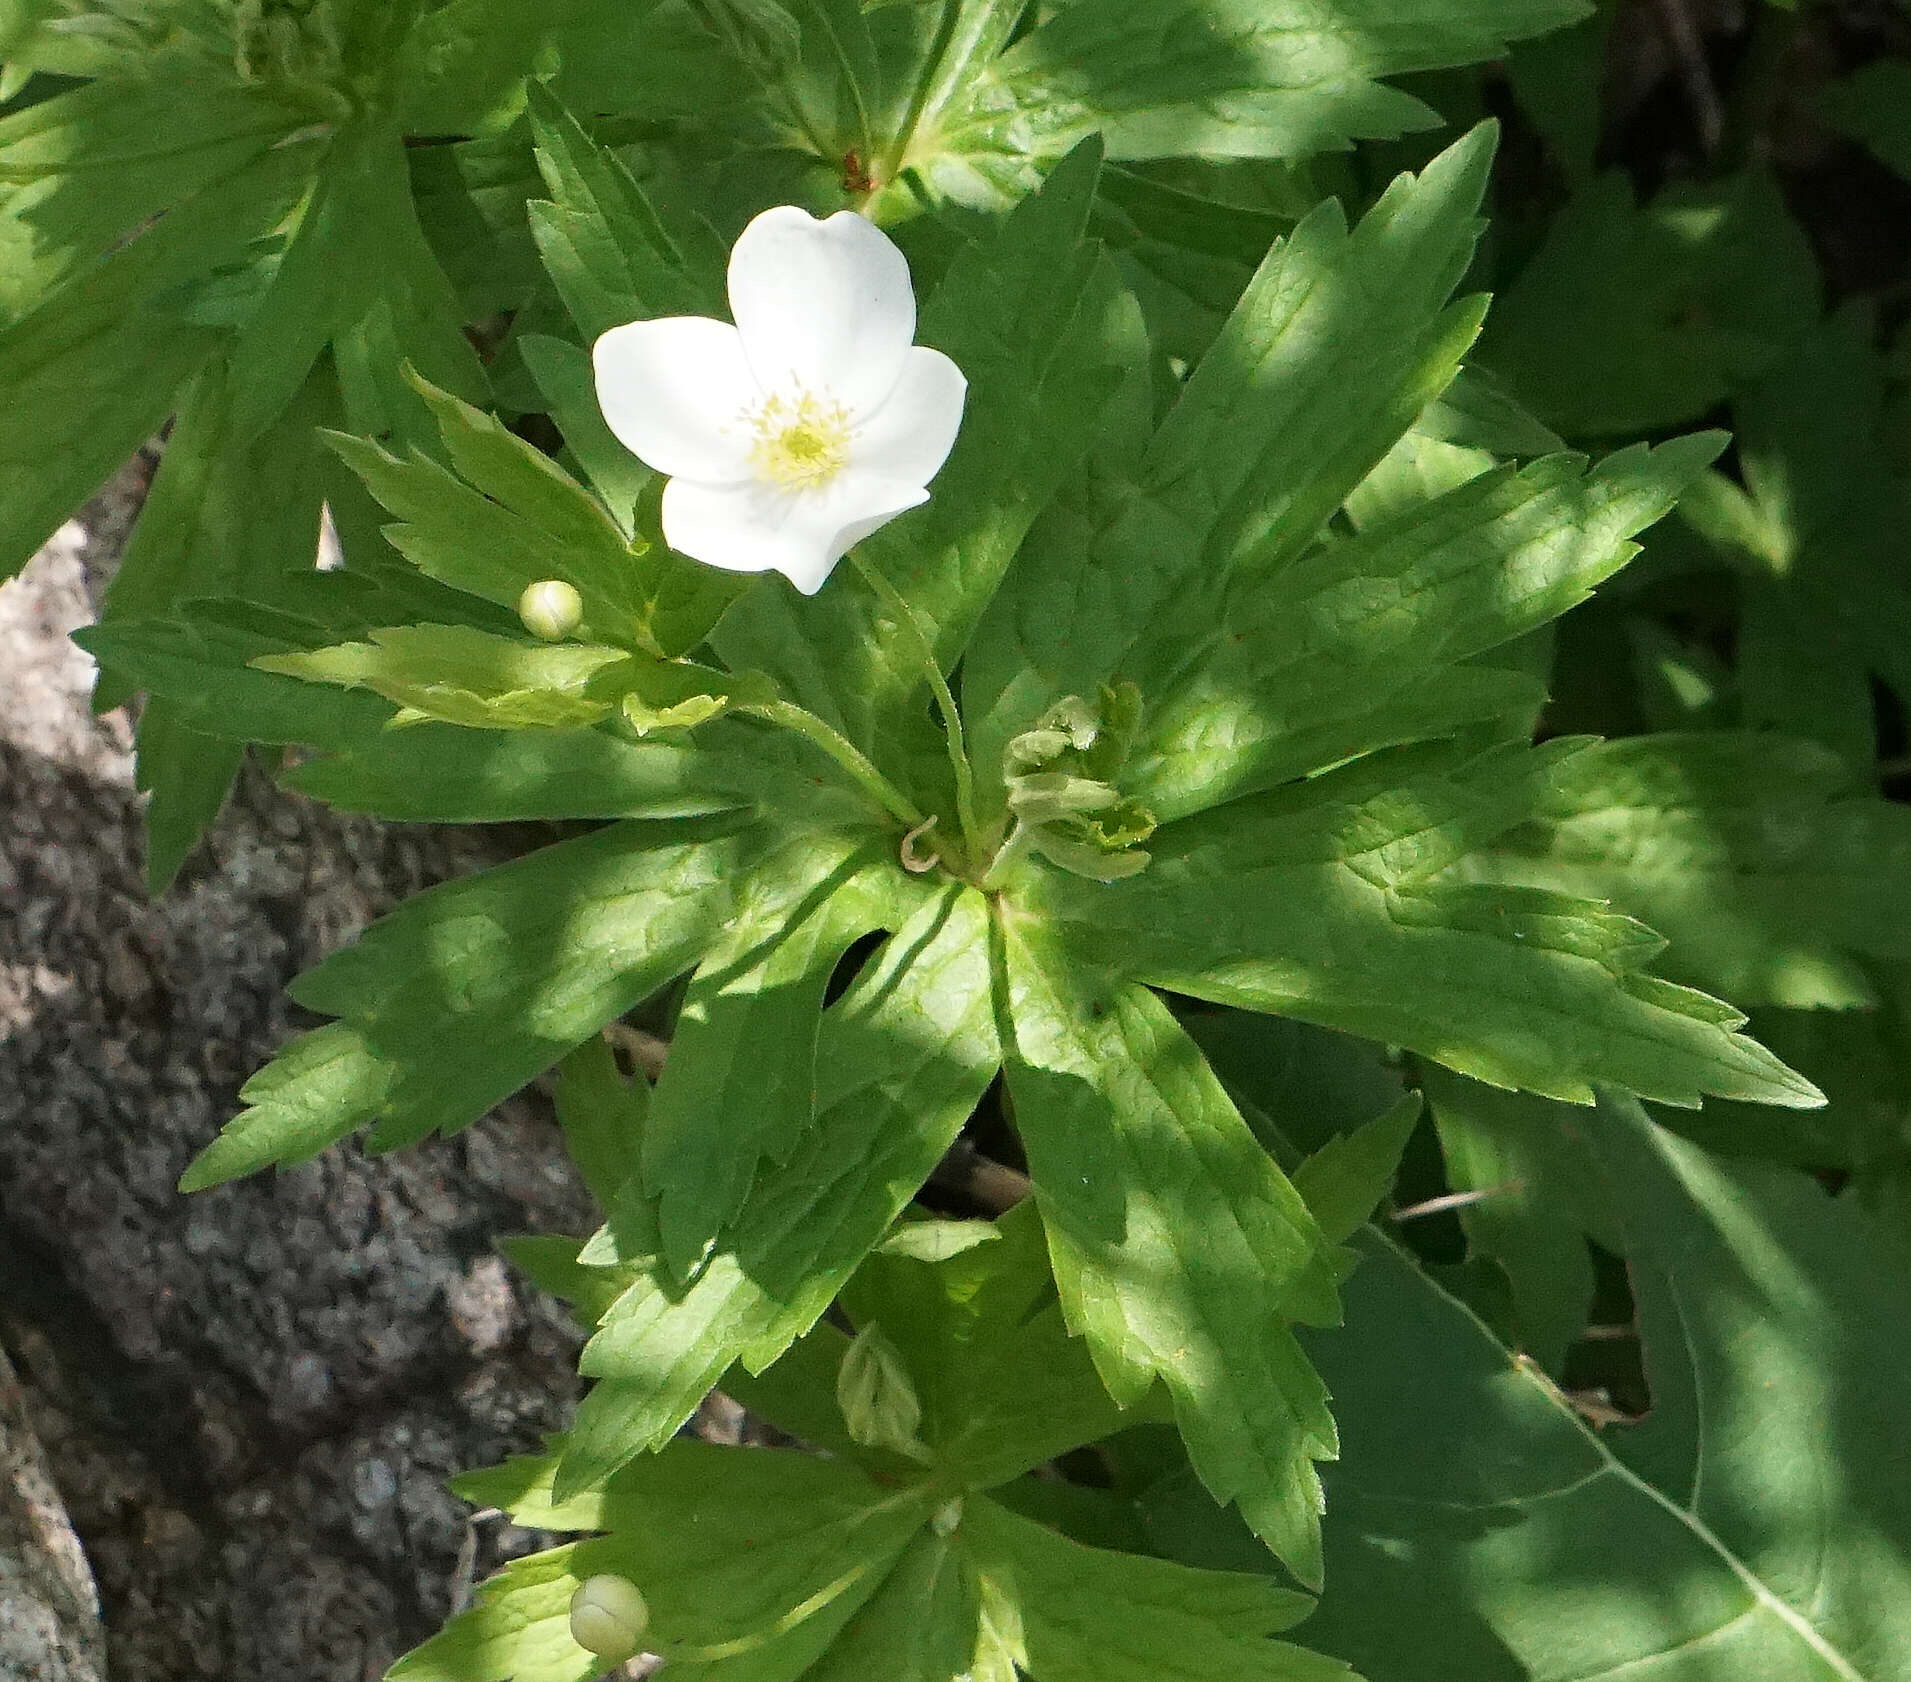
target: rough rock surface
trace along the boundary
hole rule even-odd
[[[0,1682],[102,1682],[104,1647],[95,1583],[60,1502],[43,1452],[28,1423],[23,1397],[5,1358],[0,1356]]]
[[[99,1583],[115,1682],[281,1677],[302,1682],[365,1682],[439,1622],[468,1583],[474,1556],[464,1508],[441,1487],[449,1472],[529,1448],[568,1417],[576,1340],[561,1311],[511,1277],[491,1249],[501,1232],[583,1229],[589,1207],[536,1100],[520,1100],[453,1141],[374,1161],[346,1147],[298,1169],[187,1198],[173,1190],[178,1173],[234,1110],[238,1085],[306,1021],[282,996],[287,981],[419,886],[486,864],[519,837],[376,825],[296,801],[250,771],[213,837],[162,903],[146,901],[128,721],[88,715],[89,666],[65,635],[87,619],[144,484],[136,465],[0,593],[0,1337],[18,1365],[29,1413]],[[476,1567],[530,1540],[490,1525],[478,1540]]]

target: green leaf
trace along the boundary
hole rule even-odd
[[[396,625],[372,633],[370,642],[346,642],[300,654],[269,654],[253,662],[258,669],[304,680],[372,690],[397,704],[393,727],[434,720],[481,730],[560,730],[603,721],[618,710],[637,735],[710,721],[727,707],[771,700],[768,684],[753,672],[736,677],[715,669],[582,642],[531,642],[459,625]]]
[[[769,733],[716,723],[703,728],[697,750],[674,740],[629,741],[600,730],[551,730],[526,741],[517,734],[427,723],[393,733],[390,704],[370,694],[310,685],[251,665],[256,657],[308,650],[329,630],[304,619],[237,604],[191,604],[179,619],[89,627],[76,638],[135,687],[146,689],[183,727],[220,741],[290,743],[323,750],[284,775],[286,784],[340,807],[405,821],[465,822],[576,818],[703,816],[750,805],[787,777],[788,752]],[[345,574],[311,574],[313,580],[343,586],[357,582]]]
[[[386,1674],[386,1682],[589,1682],[603,1671],[601,1662],[570,1638],[569,1604],[588,1571],[582,1557],[587,1544],[575,1544],[512,1561],[480,1587],[475,1605],[455,1618],[438,1636],[401,1658]]]
[[[641,1074],[626,1083],[608,1043],[601,1035],[586,1041],[563,1060],[554,1098],[567,1149],[600,1207],[607,1209],[626,1180],[639,1169],[650,1087]]]
[[[786,1165],[811,1123],[818,1082],[818,1038],[826,989],[846,951],[865,934],[901,923],[923,891],[896,869],[887,838],[827,852],[811,843],[778,871],[760,870],[742,895],[738,918],[689,981],[650,1114],[643,1155],[642,1198],[654,1203],[666,1268],[687,1278],[740,1213],[758,1176]]]
[[[328,344],[338,344],[340,378],[354,422],[369,431],[384,431],[399,424],[389,412],[398,365],[408,357],[440,380],[476,394],[486,389],[483,371],[463,334],[455,294],[432,256],[419,224],[404,149],[397,134],[371,116],[338,130],[290,225],[283,251],[273,259],[263,295],[244,321],[232,345],[233,429],[242,440],[260,432],[285,409]],[[369,316],[382,309],[383,328],[397,354],[366,370],[360,340]]]
[[[1498,135],[1492,124],[1483,124],[1435,158],[1418,177],[1401,175],[1351,233],[1336,200],[1320,206],[1269,254],[1213,348],[1193,373],[1150,448],[1144,487],[1194,523],[1192,554],[1185,541],[1174,561],[1190,572],[1199,560],[1226,570],[1248,558],[1269,572],[1307,547],[1356,482],[1451,379],[1479,324],[1479,300],[1447,301],[1470,261],[1481,227],[1477,214]]]
[[[800,1337],[762,1373],[753,1374],[739,1364],[723,1376],[721,1389],[742,1407],[808,1447],[853,1461],[865,1460],[865,1451],[851,1438],[836,1397],[837,1380],[850,1338],[827,1320],[821,1320]],[[880,1469],[894,1471],[893,1461]]]
[[[478,321],[499,312],[524,309],[544,278],[528,224],[528,202],[543,188],[527,141],[520,131],[501,136],[409,147],[407,159],[413,197],[429,248],[457,292],[468,320]]]
[[[331,445],[398,522],[384,533],[403,556],[428,577],[513,610],[526,585],[552,576],[573,584],[586,599],[586,616],[581,628],[586,634],[609,635],[628,620],[614,599],[605,598],[592,574],[604,575],[602,563],[577,567],[574,553],[559,548],[537,526],[475,490],[418,452],[405,461],[366,441],[335,434]]]
[[[603,573],[592,582],[599,594],[612,595],[617,572],[628,569],[629,556],[613,561],[611,553],[624,547],[602,509],[542,451],[510,431],[501,421],[413,374],[407,377],[432,411],[449,462],[464,480],[505,509],[533,525],[559,547],[588,558]]]
[[[968,657],[964,688],[980,758],[995,764],[1009,741],[1062,695],[1091,695],[1119,671],[1141,683],[1145,701],[1157,697],[1189,650],[1206,646],[1234,569],[1249,560],[1270,573],[1308,548],[1347,496],[1451,378],[1478,325],[1478,302],[1446,303],[1471,256],[1494,133],[1484,126],[1437,158],[1418,178],[1402,175],[1352,233],[1336,202],[1321,206],[1275,247],[1152,440],[1146,388],[1124,393],[1113,442],[1035,528]]]
[[[105,77],[137,64],[150,70],[156,57],[161,70],[178,73],[203,43],[205,20],[191,17],[189,0],[156,0],[139,8],[89,7],[80,21],[64,15],[58,0],[8,0],[7,10],[0,14],[0,55],[7,62],[9,98],[19,91],[21,72],[39,71],[65,77]],[[181,51],[155,53],[153,49],[171,46]]]
[[[637,664],[624,650],[580,643],[552,644],[499,637],[466,626],[418,625],[374,630],[368,642],[343,644],[296,655],[265,656],[255,662],[259,669],[317,682],[369,689],[400,706],[393,726],[433,719],[474,728],[561,728],[591,724],[608,716],[616,702],[622,673]]]
[[[557,577],[575,586],[585,600],[584,630],[642,636],[634,599],[638,552],[595,502],[549,458],[488,415],[422,381],[414,382],[431,409],[452,467],[487,502],[487,532],[510,559],[488,578],[445,579],[494,600],[542,577]],[[420,520],[419,541],[436,545],[449,509],[426,507],[421,518],[385,495],[379,482],[367,477],[367,484],[394,513]],[[412,468],[421,475],[426,464],[414,455]],[[410,555],[423,570],[432,570],[420,556]],[[409,555],[403,534],[393,540]],[[468,510],[469,495],[457,500]]]
[[[559,1486],[566,1492],[590,1486],[635,1455],[669,1440],[734,1360],[759,1373],[818,1318],[848,1275],[883,1235],[947,1149],[999,1066],[986,945],[987,909],[974,891],[950,886],[917,910],[824,1017],[817,1048],[814,1117],[780,1175],[758,1178],[739,1215],[687,1291],[677,1288],[659,1259],[656,1228],[631,1204],[584,1251],[590,1263],[624,1263],[634,1276],[586,1350],[581,1365],[587,1376],[638,1382],[600,1385],[581,1406]]]
[[[636,534],[635,513],[638,500],[655,476],[612,435],[597,399],[594,371],[589,351],[567,341],[541,335],[523,335],[515,343],[573,457],[627,540]]]
[[[542,1528],[608,1530],[608,1536],[515,1564],[482,1592],[479,1605],[391,1673],[395,1682],[504,1682],[549,1643],[549,1664],[563,1653],[559,1580],[568,1589],[592,1572],[613,1572],[634,1583],[651,1606],[654,1647],[679,1674],[720,1682],[857,1682],[866,1677],[953,1682],[960,1676],[1041,1682],[1347,1682],[1341,1663],[1266,1638],[1305,1617],[1313,1602],[1256,1574],[1205,1570],[1073,1542],[978,1495],[954,1499],[936,1486],[871,1479],[840,1460],[679,1440],[614,1475],[601,1495],[554,1504],[551,1459],[526,1458],[456,1480],[465,1498],[504,1508],[517,1523]]]
[[[1605,120],[1603,73],[1611,40],[1615,9],[1605,4],[1574,27],[1523,43],[1505,62],[1505,73],[1523,112],[1542,134],[1549,152],[1575,188],[1593,178]]]
[[[1833,314],[1797,346],[1794,355],[1734,405],[1743,470],[1760,545],[1734,557],[1755,580],[1746,587],[1745,614],[1751,637],[1739,657],[1748,721],[1822,739],[1870,775],[1875,724],[1867,674],[1874,672],[1902,696],[1911,695],[1911,654],[1895,631],[1911,604],[1898,559],[1903,489],[1884,449],[1886,369],[1873,344],[1875,321],[1870,310],[1860,303]]]
[[[463,823],[592,818],[664,819],[705,816],[748,806],[760,790],[760,779],[750,776],[748,754],[761,738],[738,741],[735,752],[715,752],[711,729],[700,731],[695,747],[686,740],[629,741],[602,729],[514,732],[479,731],[452,725],[423,724],[399,732],[381,731],[305,760],[281,778],[285,785],[346,811],[370,813],[393,821]]]
[[[690,278],[681,252],[627,168],[611,151],[594,141],[548,89],[532,83],[529,100],[538,163],[552,198],[532,204],[532,231],[548,272],[587,343],[611,328],[635,320],[667,315],[716,313],[707,289]]]
[[[1228,1011],[1190,1013],[1184,1023],[1264,1144],[1283,1162],[1328,1145],[1337,1135],[1355,1132],[1394,1109],[1409,1094],[1400,1059],[1384,1046],[1294,1020]]]
[[[1128,1419],[1102,1388],[1085,1342],[1069,1335],[1048,1263],[1043,1226],[1032,1204],[1024,1203],[991,1224],[973,1222],[906,1225],[863,1263],[845,1289],[841,1303],[856,1325],[881,1325],[901,1353],[921,1397],[923,1437],[946,1476],[965,1487],[991,1488],[1121,1428]],[[947,1254],[914,1255],[908,1242],[932,1229],[966,1242]]]
[[[1468,877],[1537,886],[1614,902],[1649,922],[1672,942],[1663,965],[1679,978],[1745,1003],[1844,1008],[1876,1002],[1859,955],[1900,961],[1911,957],[1911,810],[1859,792],[1843,764],[1825,748],[1764,734],[1715,733],[1648,736],[1600,744],[1562,765],[1528,824],[1464,865]]]
[[[1456,491],[1500,465],[1493,452],[1481,448],[1444,442],[1423,430],[1427,412],[1350,493],[1342,511],[1355,534],[1419,513],[1426,504]]]
[[[1453,1188],[1476,1197],[1457,1211],[1471,1254],[1494,1262],[1504,1274],[1512,1305],[1505,1339],[1554,1376],[1561,1372],[1569,1348],[1586,1331],[1596,1280],[1586,1238],[1595,1233],[1610,1250],[1620,1248],[1617,1229],[1602,1207],[1594,1164],[1584,1141],[1592,1117],[1584,1109],[1525,1094],[1494,1089],[1435,1068],[1421,1074]]]
[[[918,1535],[876,1594],[847,1627],[843,1636],[813,1669],[804,1673],[810,1682],[861,1682],[876,1676],[887,1682],[951,1682],[974,1671],[981,1616],[977,1588],[961,1551],[948,1539],[932,1532]]]
[[[1317,1356],[1338,1397],[1345,1453],[1329,1479],[1329,1594],[1308,1626],[1309,1639],[1378,1677],[1514,1679],[1632,1673],[1656,1682],[1708,1682],[1725,1676],[1789,1682],[1884,1682],[1911,1665],[1911,1512],[1902,1480],[1886,1475],[1911,1386],[1905,1367],[1902,1242],[1791,1171],[1724,1167],[1619,1103],[1588,1118],[1587,1139],[1612,1185],[1643,1321],[1654,1409],[1646,1422],[1592,1433],[1533,1369],[1513,1363],[1481,1324],[1399,1254],[1376,1243],[1348,1289],[1348,1328],[1318,1341]],[[1413,1406],[1399,1406],[1400,1373],[1413,1374]],[[1562,1615],[1559,1586],[1571,1584],[1571,1616]]]
[[[1338,1314],[1323,1237],[1299,1195],[1256,1141],[1198,1052],[1161,1003],[1142,988],[1096,980],[1031,929],[1011,926],[1004,934],[1009,1014],[1014,1022],[1008,1085],[1043,1217],[1069,1328],[1088,1339],[1098,1370],[1116,1403],[1132,1406],[1159,1380],[1166,1384],[1193,1461],[1217,1502],[1237,1502],[1252,1528],[1304,1582],[1319,1581],[1319,1483],[1312,1464],[1337,1452],[1326,1392],[1287,1328],[1291,1317],[1331,1322]]]
[[[1722,434],[1703,434],[1659,447],[1632,446],[1588,470],[1583,458],[1552,455],[1520,471],[1504,467],[1271,573],[1242,578],[1208,644],[1208,657],[1152,710],[1148,744],[1124,786],[1165,820],[1258,790],[1362,752],[1450,732],[1455,725],[1494,717],[1517,701],[1526,680],[1480,667],[1442,672],[1545,624],[1580,602],[1638,551],[1629,537],[1670,510],[1683,486],[1725,445]]]
[[[1666,1117],[1683,1135],[1720,1154],[1794,1165],[1818,1173],[1848,1173],[1848,1189],[1864,1205],[1889,1208],[1900,1187],[1911,1183],[1911,1154],[1903,1137],[1902,1118],[1911,1102],[1911,973],[1903,966],[1879,966],[1871,974],[1881,1000],[1873,1010],[1758,1011],[1751,1019],[1761,1041],[1824,1086],[1828,1103],[1822,1111],[1778,1113],[1749,1105],[1715,1102],[1698,1113]]]
[[[197,601],[184,605],[172,619],[109,621],[77,631],[74,638],[128,689],[142,690],[185,727],[219,740],[345,748],[376,734],[391,716],[388,705],[368,695],[320,693],[293,679],[253,668],[254,658],[306,649],[326,628],[300,616],[249,603]]]
[[[247,1085],[255,1106],[236,1118],[190,1169],[183,1184],[195,1190],[289,1157],[299,1158],[373,1122],[372,1147],[385,1150],[464,1127],[689,966],[731,913],[733,887],[756,843],[713,819],[659,833],[641,824],[618,824],[544,849],[508,865],[419,894],[292,986],[304,1007],[344,1019],[301,1038]]]
[[[925,1518],[934,1496],[920,1489],[886,1490],[853,1466],[808,1455],[762,1450],[733,1450],[682,1441],[625,1469],[606,1491],[606,1517],[630,1575],[652,1604],[657,1651],[689,1675],[718,1674],[725,1647],[740,1651],[800,1631],[812,1658],[875,1587]],[[795,1676],[807,1667],[800,1663],[765,1673]]]
[[[420,374],[446,389],[482,400],[489,380],[464,332],[461,306],[453,287],[427,246],[409,196],[397,196],[391,211],[401,217],[393,248],[382,261],[391,283],[333,342],[332,350],[345,400],[346,425],[354,432],[414,447],[428,447],[434,431],[433,416],[415,385]]]
[[[1896,173],[1911,181],[1911,66],[1898,59],[1882,58],[1829,87],[1821,97],[1821,106],[1835,128],[1863,144]]]
[[[1344,1244],[1370,1219],[1390,1190],[1401,1159],[1422,1112],[1418,1094],[1409,1094],[1385,1113],[1348,1134],[1338,1135],[1301,1163],[1291,1180],[1329,1244]]]
[[[873,10],[866,25],[875,53],[881,96],[871,116],[883,142],[876,156],[860,152],[874,189],[866,209],[882,226],[907,221],[925,200],[991,210],[1007,208],[1038,186],[1045,168],[1070,150],[1073,141],[1032,149],[1030,131],[1015,125],[1001,105],[984,115],[992,69],[1004,48],[1021,29],[1026,8],[1021,0],[960,0],[944,13],[915,9]]]
[[[268,90],[173,67],[170,75],[156,75],[148,64],[57,93],[0,120],[0,322],[16,319],[159,215],[230,180],[302,121],[299,112]]]
[[[1502,385],[1481,366],[1469,365],[1462,368],[1444,391],[1423,410],[1414,427],[1424,437],[1459,447],[1483,450],[1502,457],[1534,457],[1558,453],[1566,448],[1560,437],[1515,401]]]
[[[556,67],[559,42],[573,31],[591,26],[600,14],[613,10],[613,0],[551,0],[531,18],[509,0],[449,0],[425,11],[407,33],[389,75],[397,97],[396,119],[405,132],[431,134],[461,133],[495,126],[521,109],[523,81],[536,70]],[[639,0],[615,9],[641,12],[656,0]]]
[[[1911,1493],[1895,1480],[1871,1476],[1911,1394],[1905,1339],[1911,1320],[1896,1284],[1911,1258],[1902,1241],[1804,1176],[1746,1165],[1730,1169],[1651,1123],[1635,1103],[1605,1101],[1592,1137],[1623,1222],[1655,1405],[1647,1421],[1619,1442],[1622,1456],[1769,1589],[1759,1610],[1785,1644],[1807,1647],[1828,1672],[1892,1674],[1911,1664]],[[1792,1524],[1768,1524],[1773,1512],[1797,1516]]]
[[[644,113],[649,120],[729,118],[748,106],[758,91],[739,55],[697,10],[680,0],[632,6],[621,0],[600,0],[570,22],[558,38],[563,59],[550,85],[574,111]]]
[[[1378,755],[1293,788],[1235,803],[1156,832],[1146,873],[1107,885],[1031,871],[1018,895],[1029,909],[1067,927],[1070,940],[1095,959],[1174,992],[1296,1017],[1412,1049],[1475,1078],[1577,1103],[1590,1102],[1594,1082],[1610,1083],[1662,1102],[1695,1107],[1703,1093],[1796,1106],[1822,1102],[1815,1088],[1735,1030],[1744,1018],[1715,1000],[1645,973],[1663,942],[1646,927],[1597,903],[1563,895],[1437,879],[1463,856],[1510,830],[1543,801],[1557,767],[1585,745],[1566,738],[1533,751],[1511,746],[1465,763],[1426,749]]]
[[[108,624],[168,616],[194,598],[236,596],[271,603],[285,593],[279,586],[311,575],[317,557],[323,496],[322,462],[312,431],[326,409],[326,392],[313,380],[271,429],[250,441],[236,436],[231,423],[233,392],[226,360],[216,357],[186,391],[159,469],[106,595],[101,619]],[[188,801],[182,814],[182,846],[148,859],[153,891],[160,891],[225,795],[226,784],[206,784],[211,807]],[[116,705],[129,690],[108,670],[97,685],[96,706]],[[176,790],[147,768],[140,775],[162,808],[172,802]],[[142,718],[141,739],[152,733],[149,718]]]
[[[168,318],[152,305],[158,294],[232,257],[280,217],[312,163],[314,144],[288,141],[226,181],[217,192],[202,194],[177,207],[83,275],[46,296],[35,308],[0,331],[0,386],[9,396],[0,418],[0,572],[10,572],[26,560],[70,513],[159,428],[173,407],[178,389],[220,343],[217,332]]]
[[[1016,1664],[1036,1682],[1351,1682],[1347,1667],[1333,1659],[1266,1638],[1308,1616],[1310,1598],[1277,1587],[1263,1575],[1198,1570],[1168,1561],[1082,1546],[976,1496],[965,1503],[958,1541],[978,1579],[984,1618],[1002,1633]]]
[[[552,1486],[558,1460],[553,1454],[515,1456],[501,1465],[460,1472],[447,1481],[451,1491],[477,1508],[495,1507],[528,1528],[564,1534],[605,1530],[606,1492],[597,1490],[561,1505],[553,1499]],[[520,1237],[509,1242],[514,1262],[520,1252],[532,1246],[568,1245],[575,1250],[575,1241]]]
[[[290,1166],[308,1160],[360,1127],[390,1101],[397,1073],[353,1026],[335,1022],[303,1035],[247,1081],[238,1094],[247,1107],[195,1158],[178,1181],[181,1192],[201,1191],[271,1165]]]
[[[608,1572],[637,1585],[651,1612],[645,1644],[671,1663],[673,1674],[716,1682],[790,1682],[807,1672],[881,1582],[923,1523],[934,1498],[918,1490],[886,1491],[852,1466],[808,1455],[680,1441],[618,1474],[591,1517],[610,1534],[515,1563],[481,1592],[480,1603],[392,1669],[389,1682],[570,1682],[600,1673],[599,1662],[565,1670],[582,1653],[567,1633],[569,1596],[589,1576]],[[546,1467],[520,1462],[475,1487],[527,1488],[526,1518],[548,1517]]]
[[[1379,85],[1379,78],[1500,58],[1511,41],[1576,22],[1589,9],[1578,0],[1519,0],[1484,11],[1447,0],[1362,0],[1330,7],[1299,0],[1085,0],[1060,10],[1007,53],[977,94],[974,121],[988,121],[1005,94],[1044,146],[1057,146],[1088,130],[1101,128],[1116,159],[1196,156],[1281,158],[1346,148],[1355,139],[1385,138],[1438,125],[1436,113],[1404,91]]]
[[[414,380],[460,479],[416,450],[404,461],[365,440],[335,436],[332,445],[401,524],[386,530],[392,544],[426,575],[513,610],[526,585],[548,578],[560,579],[578,589],[585,608],[579,634],[675,656],[700,640],[735,591],[711,588],[659,543],[628,539],[596,501],[548,457],[488,415],[421,380]]]
[[[190,729],[160,700],[143,707],[136,730],[136,787],[150,797],[143,816],[146,841],[145,881],[148,894],[156,898],[170,886],[184,862],[222,810],[245,757],[242,744],[216,740]]]
[[[1480,355],[1543,420],[1570,436],[1623,434],[1689,423],[1772,368],[1817,319],[1819,281],[1810,248],[1770,177],[1749,173],[1718,184],[1673,186],[1646,207],[1636,207],[1626,178],[1613,173],[1585,188],[1554,221],[1540,250],[1496,303]]]

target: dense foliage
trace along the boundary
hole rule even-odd
[[[1911,679],[1903,300],[1825,277],[1765,158],[1760,100],[1795,14],[1761,19],[1731,126],[1698,169],[1648,195],[1598,157],[1597,72],[1615,13],[1552,0],[273,0],[1,0],[0,537],[13,564],[171,416],[159,474],[90,648],[106,705],[138,693],[154,890],[172,881],[252,750],[306,795],[399,820],[563,823],[559,840],[413,899],[296,984],[319,1025],[250,1080],[242,1112],[185,1174],[189,1191],[339,1145],[421,1146],[555,1068],[558,1117],[605,1217],[597,1233],[512,1240],[512,1258],[589,1327],[576,1427],[546,1453],[468,1476],[463,1494],[575,1541],[514,1563],[392,1675],[413,1682],[580,1682],[606,1668],[574,1635],[635,1617],[672,1677],[752,1682],[1585,1679],[1911,1682],[1910,1295],[1911,816],[1892,798]],[[658,481],[606,427],[588,347],[625,322],[723,313],[725,253],[753,215],[784,203],[869,216],[908,254],[927,344],[968,377],[964,425],[927,501],[869,536],[818,593],[698,565],[662,541]],[[1888,57],[1822,90],[1821,122],[1911,171],[1911,68]],[[682,1430],[718,1385],[790,1439],[787,1448],[717,1448]],[[633,1013],[670,1040],[656,1083],[619,1063],[603,1030]],[[941,1166],[978,1149],[1027,1171],[980,1205]],[[518,618],[526,588],[552,579],[575,619]],[[1495,102],[1518,148],[1497,177]],[[343,564],[314,567],[322,510]]]

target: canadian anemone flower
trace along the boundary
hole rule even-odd
[[[662,500],[663,534],[673,548],[702,562],[734,571],[780,571],[804,594],[814,594],[849,548],[890,520],[927,500],[927,487],[953,447],[962,414],[967,382],[947,355],[914,344],[915,304],[907,263],[895,245],[867,219],[845,210],[820,221],[796,206],[765,210],[746,227],[730,254],[727,289],[735,325],[703,317],[670,317],[630,323],[602,334],[593,351],[598,399],[619,442],[668,480]]]

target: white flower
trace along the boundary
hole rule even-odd
[[[662,505],[663,533],[673,548],[702,562],[735,571],[780,570],[805,594],[813,594],[850,547],[891,519],[928,499],[927,485],[954,446],[967,384],[948,356],[914,344],[915,304],[906,260],[889,239],[863,217],[844,210],[820,221],[795,206],[764,211],[747,226],[732,251],[727,284],[735,326],[704,317],[675,317],[630,323],[603,334],[593,350],[599,401],[612,432],[642,461],[668,478]]]

